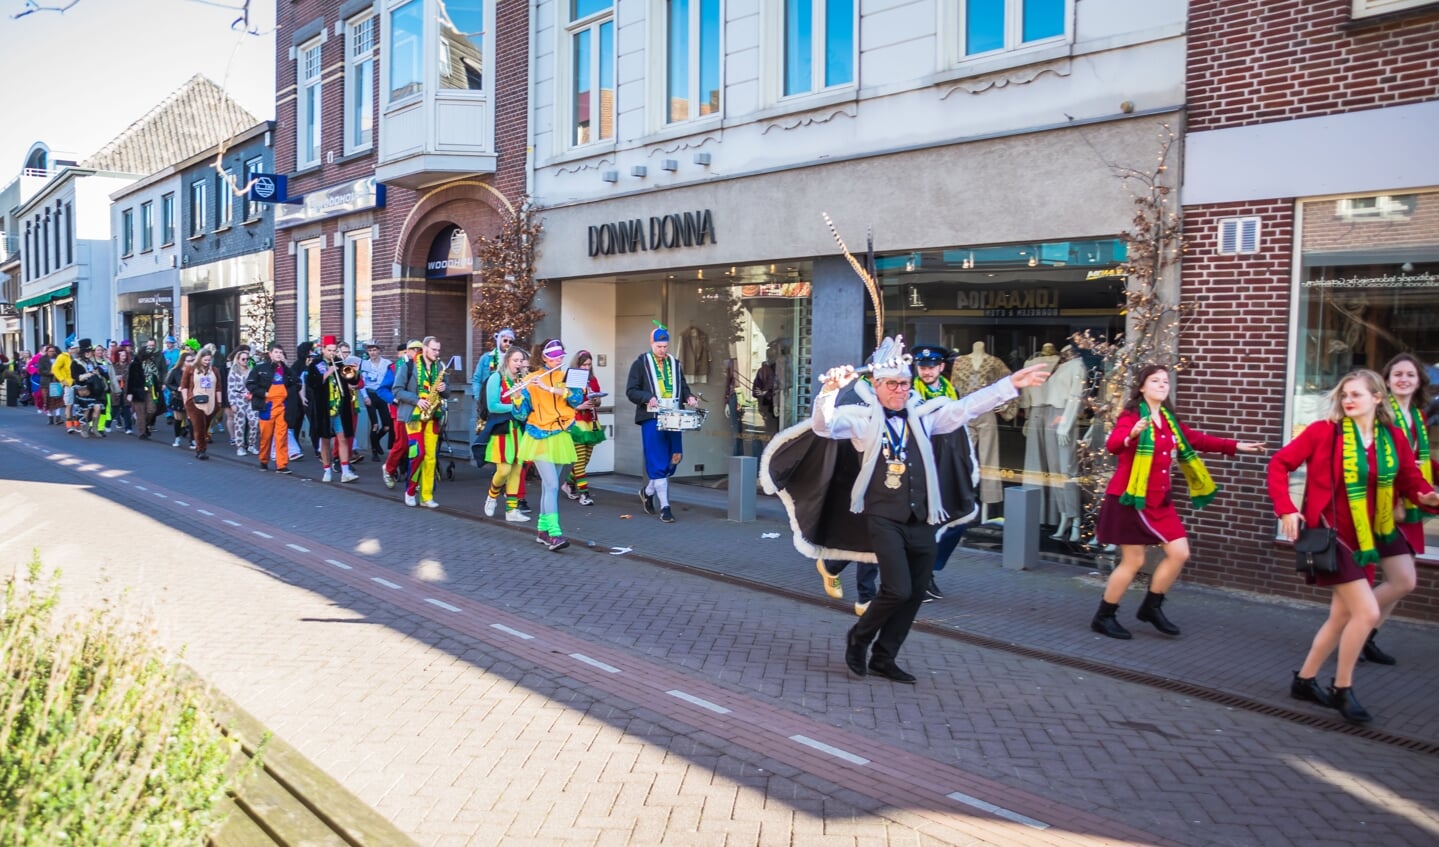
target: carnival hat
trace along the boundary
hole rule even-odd
[[[939,345],[917,345],[912,349],[913,359],[913,364],[930,366],[942,364],[948,360],[952,354],[947,348]]]
[[[76,344],[82,353],[93,350],[93,345],[91,339],[87,338],[79,340]]]
[[[503,328],[496,332],[494,336],[496,342],[502,338],[506,338],[513,342],[516,337],[515,332],[509,328]]]
[[[885,337],[869,360],[873,379],[894,378],[912,378],[912,373],[909,365],[904,358],[904,345],[902,336]]]
[[[557,339],[553,339],[546,343],[541,354],[548,359],[556,359],[563,358],[566,354],[562,342]]]

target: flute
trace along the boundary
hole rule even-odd
[[[536,372],[526,377],[508,389],[504,390],[500,393],[500,399],[503,401],[507,400],[510,395],[528,387],[536,381],[566,366],[562,362],[561,364],[542,372]]]

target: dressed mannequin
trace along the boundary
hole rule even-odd
[[[1055,527],[1060,521],[1059,492],[1067,478],[1062,471],[1057,440],[1057,422],[1063,412],[1064,398],[1050,391],[1047,383],[1026,389],[1020,398],[1026,409],[1025,434],[1026,438],[1025,483],[1039,487],[1041,492],[1040,524]],[[1039,353],[1026,361],[1026,367],[1042,363],[1049,365],[1051,374],[1059,362],[1058,350],[1052,343],[1045,343]]]
[[[1082,411],[1086,372],[1084,362],[1073,345],[1066,345],[1060,353],[1060,362],[1050,378],[1050,383],[1058,383],[1051,394],[1051,400],[1062,401],[1062,411],[1055,424],[1060,472],[1066,476],[1059,500],[1060,520],[1056,533],[1050,537],[1061,540],[1079,541],[1082,519],[1082,501],[1080,489],[1076,479],[1078,475],[1078,457],[1075,436],[1079,416]]]
[[[1003,488],[1000,478],[1000,462],[997,418],[1001,416],[1007,421],[1013,419],[1017,411],[1018,401],[1009,401],[995,410],[975,417],[968,423],[970,436],[978,455],[981,468],[980,497],[982,508],[981,520],[987,519],[988,505],[1003,501]],[[978,341],[973,344],[971,353],[956,358],[952,364],[951,381],[962,397],[1011,374],[1011,370],[1001,359],[986,352],[984,341]]]

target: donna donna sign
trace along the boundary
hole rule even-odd
[[[711,210],[705,210],[650,217],[647,222],[642,218],[590,226],[588,230],[588,253],[590,257],[704,245],[717,243]]]

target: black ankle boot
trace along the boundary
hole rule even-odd
[[[1148,592],[1137,612],[1137,619],[1142,622],[1151,623],[1160,633],[1171,636],[1177,636],[1181,634],[1181,630],[1167,618],[1162,611],[1165,595],[1152,592]]]
[[[1334,703],[1327,690],[1319,685],[1316,678],[1301,678],[1298,671],[1294,671],[1290,694],[1293,699],[1312,702],[1327,708],[1334,708]]]
[[[1371,631],[1361,651],[1361,660],[1372,662],[1376,664],[1392,666],[1397,664],[1397,660],[1391,655],[1382,650],[1376,643],[1377,629]]]
[[[1118,604],[1101,601],[1099,608],[1091,622],[1091,630],[1111,638],[1123,640],[1129,640],[1133,636],[1117,620]]]
[[[1329,693],[1334,706],[1342,717],[1349,722],[1359,724],[1369,723],[1372,719],[1371,714],[1367,712],[1354,695],[1351,687],[1344,687],[1330,686]]]

